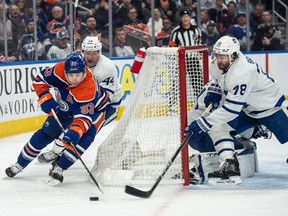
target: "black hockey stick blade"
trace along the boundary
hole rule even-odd
[[[125,193],[135,196],[142,198],[148,198],[150,197],[154,190],[153,191],[151,190],[147,191],[143,191],[128,185],[126,185],[125,188]]]
[[[165,174],[172,164],[178,155],[184,147],[188,142],[193,133],[189,132],[179,147],[167,164],[165,168],[152,187],[149,191],[143,191],[128,185],[125,186],[125,192],[128,194],[142,198],[149,198],[160,182]]]

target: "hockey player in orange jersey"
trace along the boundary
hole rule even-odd
[[[77,161],[77,156],[69,144],[72,142],[81,156],[94,140],[97,130],[97,125],[104,121],[103,110],[109,101],[109,95],[102,88],[99,84],[93,77],[92,73],[86,65],[84,58],[80,53],[71,53],[64,62],[57,63],[54,67],[46,68],[37,75],[33,83],[33,86],[39,98],[38,101],[41,108],[45,113],[49,114],[41,129],[35,132],[30,139],[25,145],[19,155],[16,163],[7,168],[5,171],[8,177],[12,178],[25,168],[30,162],[36,158],[43,148],[44,148],[62,133],[61,129],[51,113],[51,109],[54,109],[61,123],[66,130],[62,140],[66,148],[64,152],[56,164],[52,168],[49,173],[51,179],[47,182],[53,185],[63,182],[63,170],[66,170]],[[49,90],[50,87],[54,87],[55,95],[55,100]]]

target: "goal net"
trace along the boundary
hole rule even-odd
[[[153,47],[147,49],[145,60],[138,76],[134,87],[121,118],[106,140],[98,148],[96,159],[92,172],[94,176],[100,183],[108,185],[142,184],[147,185],[152,181],[154,182],[159,176],[183,140],[183,131],[187,124],[187,113],[192,106],[196,97],[201,90],[203,86],[208,80],[208,50],[206,46],[193,46],[191,47],[165,48]],[[189,184],[188,167],[188,147],[186,146],[176,159],[164,177],[161,183],[180,183]]]

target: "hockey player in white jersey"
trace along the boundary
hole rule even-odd
[[[119,81],[116,68],[114,64],[110,59],[105,56],[101,54],[102,47],[102,43],[99,41],[97,36],[87,36],[83,41],[81,46],[81,50],[85,60],[86,64],[92,72],[95,79],[96,79],[109,95],[110,101],[109,105],[106,106],[105,113],[105,121],[103,125],[99,129],[106,125],[112,121],[117,117],[118,109],[121,102],[122,96],[122,88]],[[64,147],[60,139],[56,139],[53,145],[53,149],[49,151],[43,153],[39,155],[37,159],[41,163],[48,163],[54,160],[59,157],[62,152]],[[100,131],[98,129],[97,133]]]
[[[234,133],[240,133],[250,128],[254,128],[260,125],[267,127],[275,136],[281,144],[288,142],[288,135],[287,131],[288,123],[288,117],[287,102],[283,94],[274,79],[264,72],[260,66],[251,59],[243,55],[240,51],[240,46],[239,42],[236,38],[228,36],[222,36],[215,44],[213,48],[212,61],[210,67],[210,74],[215,83],[214,86],[219,86],[222,91],[210,89],[204,100],[206,106],[212,102],[215,109],[223,96],[223,104],[216,109],[207,117],[199,117],[190,124],[185,130],[186,133],[191,132],[193,133],[189,143],[194,149],[195,145],[192,143],[197,143],[196,147],[204,149],[208,146],[199,146],[199,140],[203,139],[207,137],[211,138],[213,144],[212,148],[217,151],[221,164],[220,169],[208,174],[208,179],[212,179],[215,181],[224,181],[229,180],[237,183],[241,183],[239,165],[237,157],[235,153],[234,141],[232,135]],[[193,110],[195,119],[197,112],[201,112],[196,105]],[[203,90],[198,97],[205,92]]]

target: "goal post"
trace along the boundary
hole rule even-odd
[[[91,171],[94,177],[103,184],[110,185],[142,184],[149,185],[155,181],[179,146],[184,137],[183,130],[187,126],[188,112],[192,106],[196,97],[202,89],[204,84],[208,81],[208,48],[204,45],[199,46],[168,48],[151,47],[147,49],[145,59],[121,118],[109,135],[98,148],[95,163]],[[188,146],[186,146],[168,170],[161,183],[181,183],[185,185],[189,184]]]
[[[199,53],[200,61],[202,60],[203,65],[199,69],[200,74],[203,80],[199,79],[199,83],[196,83],[197,93],[192,96],[196,97],[201,90],[204,85],[208,82],[209,78],[208,69],[209,65],[208,60],[208,47],[204,45],[205,46],[197,46],[181,47],[177,50],[179,58],[179,81],[180,91],[183,95],[183,97],[180,97],[180,101],[181,125],[181,129],[182,133],[181,136],[181,140],[185,139],[183,131],[187,125],[188,119],[188,114],[187,97],[188,99],[186,90],[191,88],[186,86],[187,77],[194,76],[192,75],[187,75],[187,71],[190,72],[189,68],[193,66],[193,62],[187,53]],[[189,185],[189,171],[188,144],[182,149],[182,168],[184,183],[184,185]],[[191,101],[191,106],[194,101],[194,97]]]

